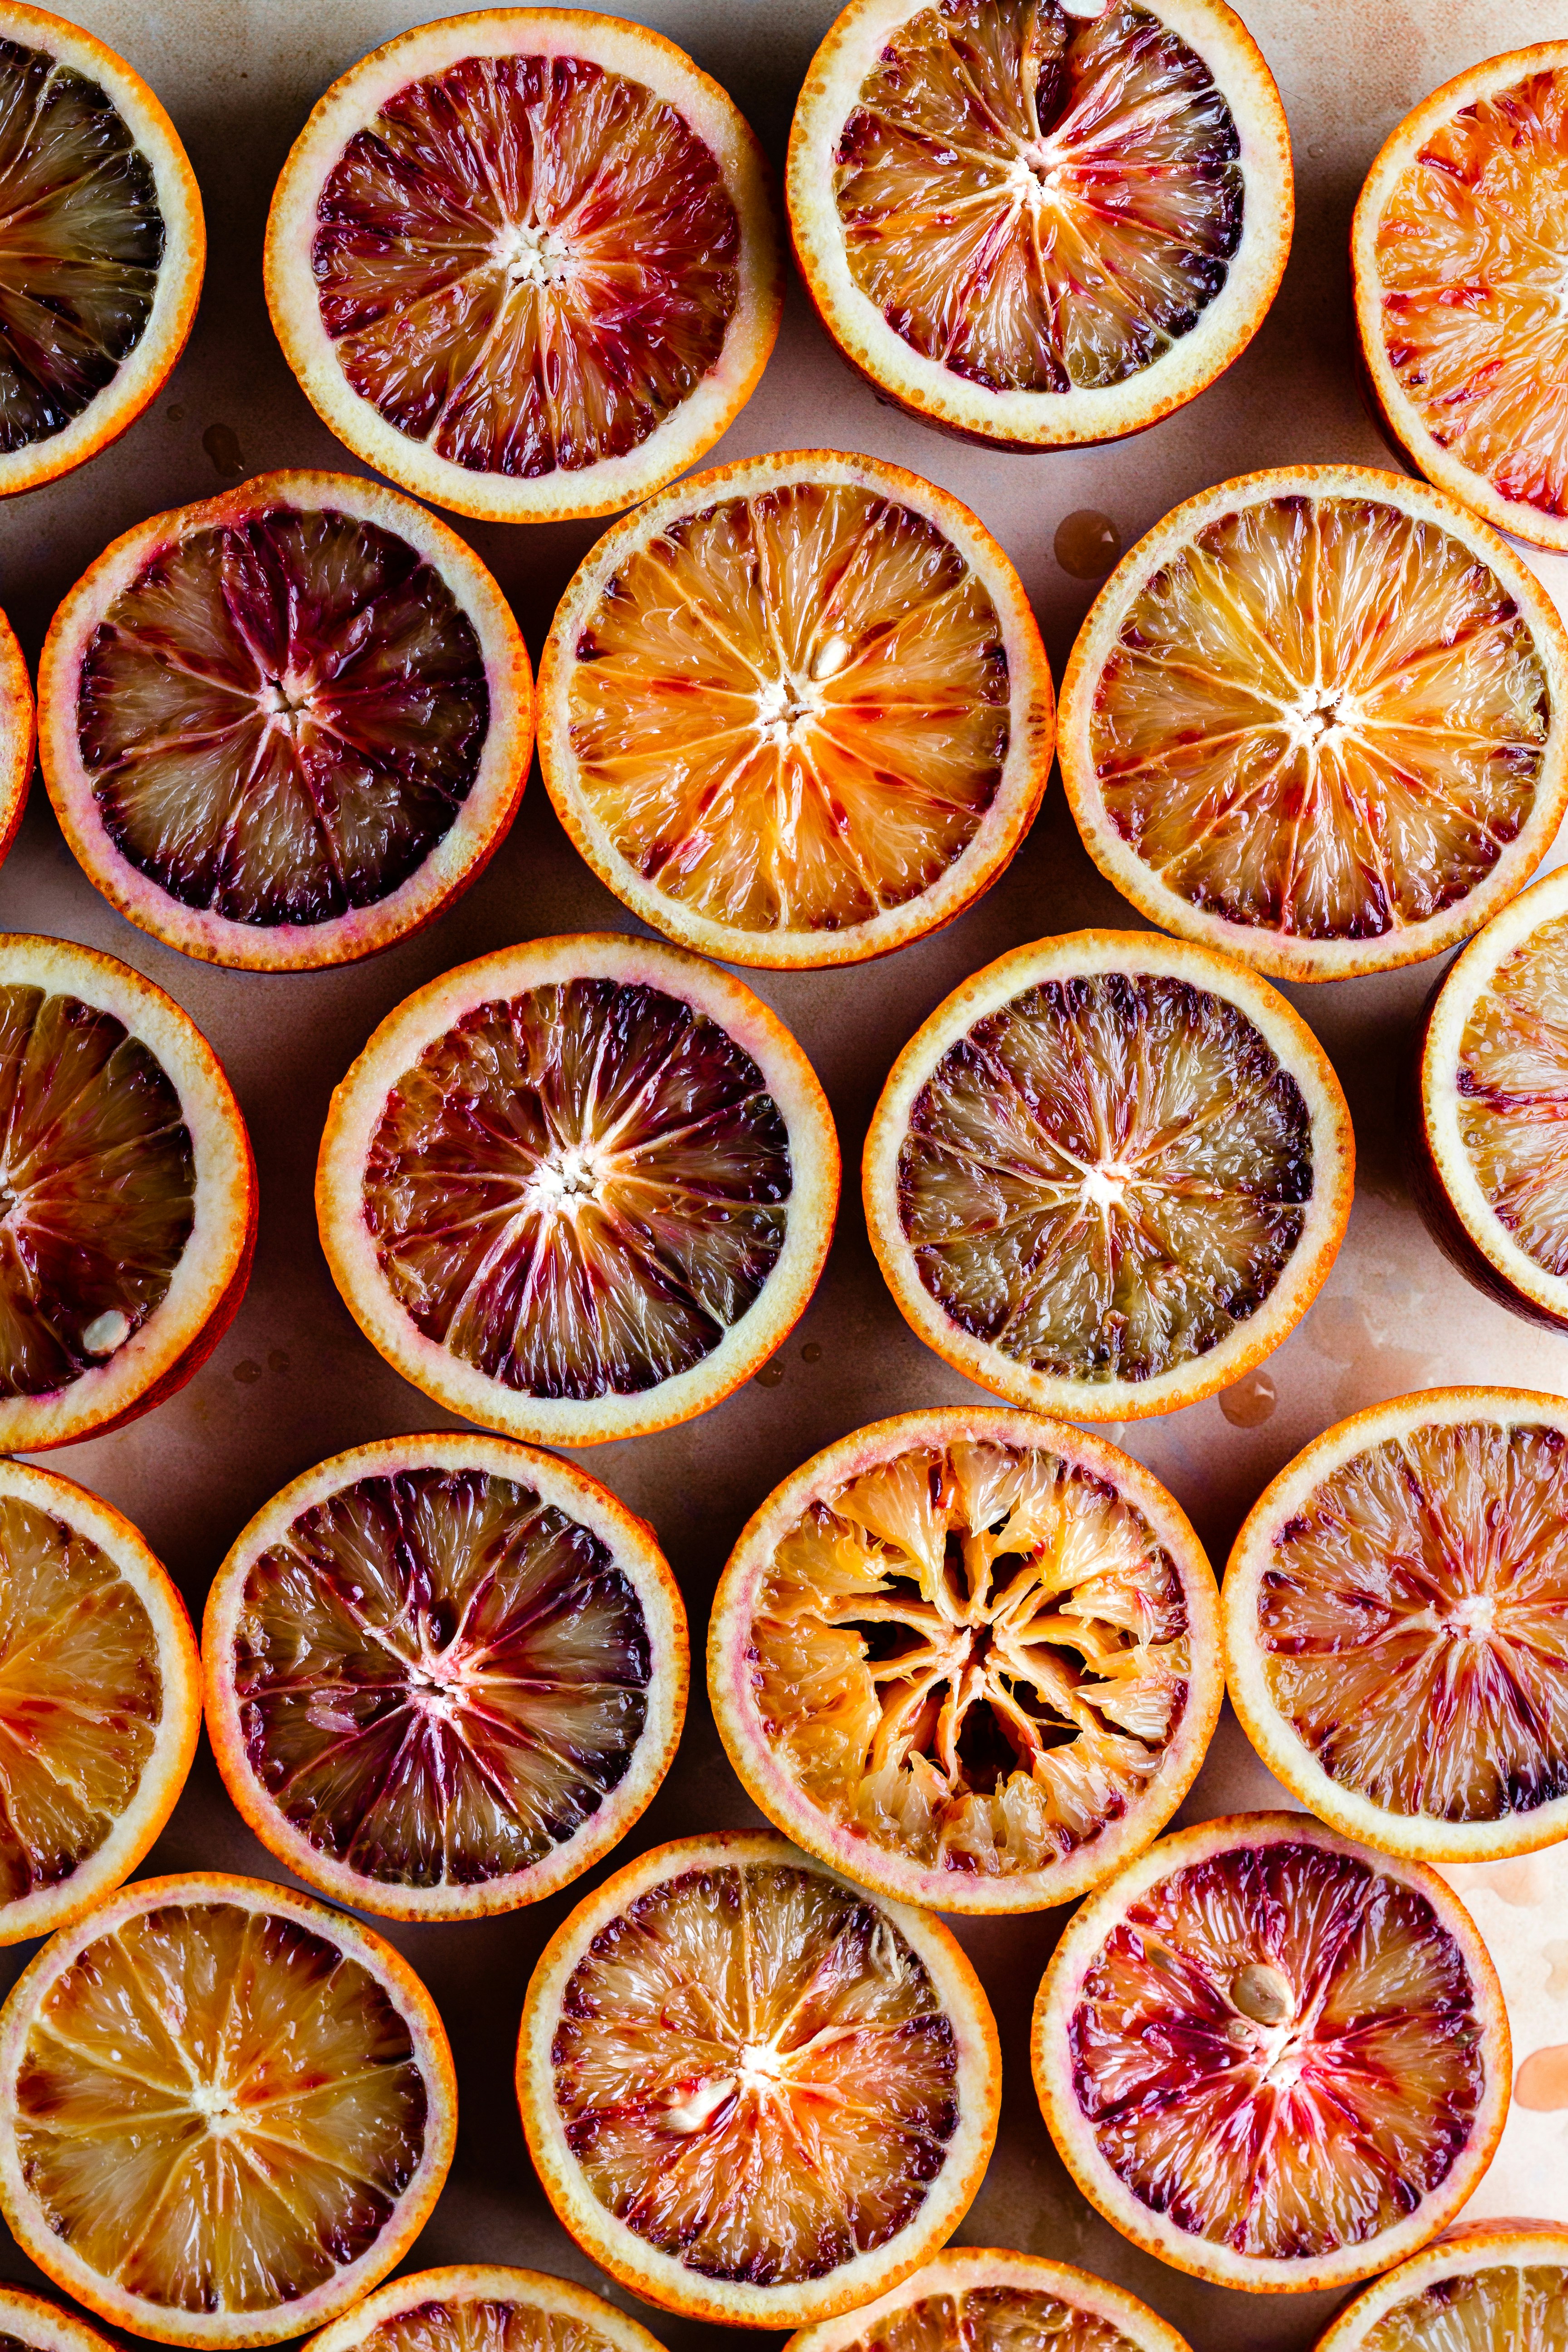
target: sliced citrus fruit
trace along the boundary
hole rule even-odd
[[[977,1977],[948,1929],[928,1913],[864,1895],[769,1832],[678,1840],[624,1867],[581,1903],[546,1946],[529,1986],[518,2055],[518,2094],[531,2155],[557,2216],[595,2263],[644,2300],[689,2317],[773,2327],[802,2325],[866,2303],[928,2261],[958,2225],[976,2191],[994,2139],[1001,2084],[995,2029]]]
[[[340,963],[381,950],[431,920],[482,872],[515,814],[531,757],[531,679],[521,635],[494,578],[453,530],[395,491],[346,475],[287,472],[257,477],[216,499],[153,517],[112,543],[67,596],[50,627],[40,667],[41,765],[60,826],[92,883],[132,921],[184,952],[226,965],[277,971]]]
[[[569,2280],[523,2269],[469,2263],[399,2275],[312,2339],[307,2352],[662,2352],[647,2330],[598,2295]]]
[[[579,568],[558,609],[541,666],[541,761],[548,791],[572,839],[600,877],[635,913],[687,946],[731,961],[780,968],[853,962],[907,944],[963,911],[1008,862],[1039,803],[1053,757],[1054,706],[1048,663],[1022,584],[1004,551],[958,500],[900,467],[863,457],[810,450],[753,458],[689,478],[608,531]]]
[[[227,1328],[244,1293],[255,1244],[255,1168],[239,1108],[216,1055],[184,1012],[157,987],[113,959],[72,942],[6,934],[0,944],[0,1454],[40,1450],[104,1432],[146,1411],[189,1379]]]
[[[1439,1874],[1422,1864],[1372,1853],[1302,1814],[1258,1813],[1207,1822],[1163,1838],[1074,1915],[1047,1969],[1036,2007],[1032,2060],[1042,2109],[1062,2158],[1089,2200],[1131,2241],[1178,2269],[1225,2285],[1270,2293],[1342,2286],[1386,2269],[1452,2221],[1491,2160],[1508,2105],[1510,2055],[1507,2018],[1492,1963],[1468,1914]]]
[[[886,396],[921,418],[972,437],[1023,448],[1106,441],[1142,429],[1196,395],[1240,354],[1266,315],[1288,259],[1294,215],[1289,137],[1279,94],[1259,50],[1224,0],[1116,0],[1094,9],[1026,0],[850,0],[816,54],[796,104],[785,191],[796,257],[816,310],[847,359]]]
[[[722,434],[760,378],[777,331],[783,280],[772,191],[760,147],[729,96],[673,44],[647,27],[582,9],[504,7],[417,26],[366,57],[327,90],[289,153],[274,194],[265,245],[267,302],[287,360],[320,415],[353,453],[417,494],[477,519],[512,521],[603,514],[637,502],[698,460]]]
[[[1325,1280],[1348,1221],[1354,1145],[1342,1091],[1319,1043],[1279,993],[1228,958],[1153,935],[1083,932],[1021,947],[975,974],[939,1005],[896,1060],[870,1123],[864,1160],[864,1201],[872,1246],[896,1301],[917,1335],[957,1370],[1016,1403],[1093,1422],[1171,1412],[1227,1386],[1288,1336]]]
[[[1418,1392],[1352,1414],[1306,1446],[1261,1495],[1237,1538],[1223,1584],[1226,1680],[1244,1729],[1269,1769],[1322,1820],[1383,1851],[1438,1862],[1479,1862],[1542,1848],[1568,1835],[1568,1403],[1559,1397],[1503,1389],[1459,1388]]]
[[[1419,1132],[1415,1140],[1412,1191],[1440,1245],[1470,1280],[1515,1312],[1551,1328],[1568,1328],[1568,1165],[1562,1147],[1568,1113],[1568,869],[1557,868],[1496,915],[1450,967],[1426,1012],[1418,1059]]]
[[[789,2339],[784,2352],[1007,2352],[1047,2346],[1064,2352],[1190,2352],[1185,2341],[1142,2302],[1122,2289],[1068,2264],[1005,2251],[951,2247],[877,2302],[799,2331]]]
[[[206,1874],[138,1882],[51,1938],[17,1980],[0,2014],[0,2204],[18,2244],[48,2277],[112,2325],[175,2346],[257,2346],[296,2336],[346,2309],[400,2261],[436,2202],[450,2162],[457,2124],[452,2058],[436,2006],[407,1963],[380,1937],[313,1899],[249,1879]]]
[[[30,678],[21,649],[5,613],[0,612],[0,860],[8,853],[24,813],[34,761],[35,738],[35,705]]]
[[[1163,1827],[1196,1775],[1222,1703],[1217,1600],[1212,1570],[1185,1516],[1155,1477],[1114,1447],[1056,1421],[987,1408],[928,1410],[870,1425],[829,1446],[777,1486],[746,1526],[719,1581],[707,1666],[715,1723],[742,1781],[763,1811],[795,1841],[872,1889],[949,1912],[1030,1910],[1065,1902],[1104,1881]]]
[[[1352,244],[1353,290],[1361,361],[1378,415],[1396,446],[1426,478],[1463,500],[1495,526],[1535,544],[1568,552],[1568,311],[1563,299],[1568,188],[1568,41],[1555,41],[1491,58],[1469,68],[1419,103],[1391,133],[1372,165],[1353,215]]]
[[[1363,2289],[1319,2339],[1313,2352],[1554,2352],[1568,2340],[1568,2230],[1558,2224],[1521,2221],[1461,2225]]]
[[[772,1355],[805,1307],[826,1254],[837,1200],[839,1160],[830,1111],[809,1064],[782,1024],[741,982],[679,950],[625,936],[586,935],[533,942],[478,960],[418,990],[383,1022],[333,1097],[318,1167],[316,1206],[332,1277],[362,1328],[395,1369],[445,1407],[521,1439],[579,1445],[667,1427],[717,1403]]]
[[[1063,681],[1059,744],[1063,780],[1085,845],[1101,871],[1141,911],[1164,929],[1220,947],[1275,976],[1310,981],[1384,970],[1435,955],[1470,934],[1525,883],[1551,844],[1568,800],[1568,630],[1521,557],[1443,491],[1375,468],[1281,467],[1222,484],[1179,506],[1130,551],[1085,618]]]
[[[599,1860],[644,1812],[674,1758],[689,1680],[686,1622],[679,1589],[651,1532],[594,1478],[556,1457],[491,1437],[433,1435],[382,1440],[332,1458],[286,1486],[241,1531],[209,1590],[203,1631],[208,1729],[226,1788],[256,1834],[296,1874],[342,1903],[406,1919],[461,1917],[508,1909],[553,1892]]]
[[[0,2285],[0,2340],[18,2352],[113,2352],[109,2340],[85,2323],[78,2315],[25,2288],[9,2283]]]
[[[127,429],[155,398],[182,352],[196,313],[205,257],[205,225],[197,184],[174,126],[152,91],[125,61],[76,25],[16,0],[0,0],[0,495],[34,488],[81,465]]]
[[[201,1722],[201,1669],[191,1623],[179,1593],[136,1529],[121,1514],[72,1482],[28,1465],[0,1461],[0,1945],[44,1935],[79,1917],[95,1899],[119,1885],[140,1863],[168,1820],[189,1772]]]

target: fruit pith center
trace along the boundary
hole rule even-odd
[[[531,224],[519,223],[509,226],[496,239],[492,252],[511,284],[552,288],[564,284],[571,275],[572,258],[566,241],[555,228]]]

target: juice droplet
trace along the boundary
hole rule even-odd
[[[820,1360],[823,1353],[821,1344],[811,1340],[804,1345],[801,1351],[803,1360],[808,1363],[815,1363]]]
[[[1063,569],[1077,579],[1100,579],[1111,572],[1122,553],[1122,536],[1112,519],[1100,510],[1088,509],[1072,511],[1058,524],[1054,540],[1055,557]]]
[[[1232,1425],[1244,1428],[1258,1427],[1268,1419],[1276,1410],[1278,1396],[1275,1381],[1267,1372],[1259,1371],[1250,1374],[1220,1392],[1219,1402],[1222,1413]]]
[[[755,1376],[756,1383],[766,1388],[776,1387],[784,1378],[784,1368],[782,1362],[775,1359],[763,1366]]]
[[[1568,2108],[1568,2044],[1556,2044],[1536,2050],[1528,2056],[1519,2069],[1513,2093],[1516,2104],[1528,2110],[1552,2111]]]

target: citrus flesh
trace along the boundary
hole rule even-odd
[[[1476,1861],[1552,1843],[1568,1823],[1568,1422],[1560,1400],[1479,1389],[1428,1392],[1358,1414],[1316,1441],[1266,1490],[1239,1536],[1225,1581],[1226,1667],[1239,1717],[1268,1762],[1314,1811],[1372,1844],[1438,1861]]]
[[[1135,2296],[1070,2265],[1002,2250],[951,2248],[876,2304],[796,2333],[787,2352],[1018,2352],[1045,2344],[1068,2352],[1189,2352],[1183,2339]]]
[[[745,1786],[778,1826],[856,1878],[893,1895],[948,1910],[1045,1908],[1100,1883],[1164,1825],[1197,1770],[1219,1707],[1213,1578],[1191,1529],[1168,1496],[1118,1451],[1055,1423],[985,1410],[912,1414],[841,1441],[784,1484],[744,1532],[719,1585],[709,1646],[714,1717]]]
[[[1436,492],[1367,468],[1287,468],[1222,486],[1179,509],[1131,551],[1092,610],[1075,648],[1063,693],[1063,776],[1089,854],[1122,892],[1160,924],[1226,948],[1262,970],[1302,980],[1379,969],[1429,955],[1472,931],[1521,886],[1551,842],[1568,788],[1563,746],[1568,644],[1553,609],[1514,553]]]
[[[578,847],[633,909],[690,946],[742,962],[816,964],[853,960],[902,944],[968,904],[1015,847],[1043,792],[1053,744],[1050,673],[1020,583],[1005,555],[964,508],[912,475],[870,459],[813,452],[752,460],[686,482],[599,543],[563,598],[542,669],[542,758],[547,784]]]
[[[648,2331],[597,2295],[568,2280],[500,2265],[471,2264],[399,2275],[311,2341],[310,2352],[658,2352]]]
[[[1363,2292],[1321,2337],[1315,2352],[1489,2352],[1505,2345],[1510,2352],[1554,2352],[1568,2337],[1568,2232],[1551,2224],[1499,2222],[1464,2225]]]
[[[684,1617],[676,1586],[647,1532],[593,1481],[552,1459],[489,1439],[390,1440],[325,1465],[278,1497],[240,1537],[211,1588],[205,1630],[209,1719],[219,1766],[240,1810],[278,1856],[325,1892],[371,1909],[411,1917],[467,1916],[538,1898],[580,1873],[628,1828],[652,1797],[679,1736],[686,1676]]]
[[[1176,2267],[1232,2286],[1300,2291],[1368,2276],[1435,2235],[1472,2190],[1500,2134],[1510,2072],[1506,2019],[1492,1967],[1462,1907],[1434,1872],[1387,1861],[1299,1816],[1276,1813],[1207,1823],[1166,1839],[1076,1916],[1042,1984],[1035,2027],[1036,2078],[1052,2137],[1085,2193],[1119,2229]]]
[[[0,2018],[0,2192],[13,2232],[43,2270],[96,2312],[133,2331],[180,2345],[276,2342],[332,2315],[394,2266],[433,2204],[450,2159],[455,2121],[449,2054],[429,1996],[389,1947],[326,1907],[252,1881],[197,1878],[143,1881],[49,1943],[16,1986]]]

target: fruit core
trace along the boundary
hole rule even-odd
[[[1503,960],[1479,992],[1460,1037],[1456,1078],[1458,1130],[1462,1147],[1489,1205],[1514,1243],[1550,1276],[1568,1277],[1568,1194],[1560,1140],[1568,1113],[1568,915],[1544,921]]]

